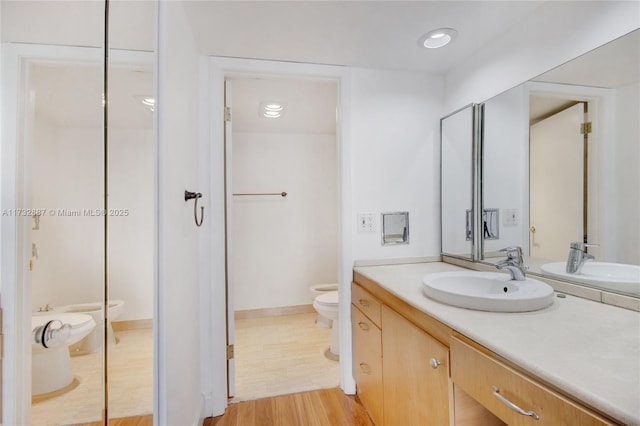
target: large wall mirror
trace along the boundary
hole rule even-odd
[[[441,215],[442,253],[469,259],[478,259],[479,246],[473,243],[482,241],[473,237],[476,226],[473,219],[475,208],[474,204],[479,201],[475,195],[474,185],[476,181],[473,177],[479,169],[473,165],[477,164],[481,116],[481,109],[479,105],[472,104],[457,111],[441,119],[441,186],[448,189],[441,191]]]
[[[499,209],[499,239],[483,238],[482,260],[489,262],[501,255],[496,250],[511,245],[520,245],[526,254],[530,272],[640,298],[640,119],[640,30],[637,30],[485,102],[484,111],[482,209]],[[585,262],[580,272],[568,274],[565,270],[571,243],[589,244],[584,249]]]
[[[2,126],[0,181],[3,211],[15,209],[26,213],[2,218],[2,291],[5,348],[1,424],[106,424],[114,419],[147,416],[139,422],[150,425],[154,407],[154,241],[155,237],[156,139],[154,127],[156,3],[132,1],[62,1],[32,2],[4,0],[0,3],[1,24]],[[69,331],[50,335],[44,332],[60,328]]]

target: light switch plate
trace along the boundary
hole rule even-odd
[[[375,233],[375,219],[376,215],[373,213],[360,213],[357,215],[358,225],[358,233]]]
[[[519,213],[517,209],[506,209],[504,210],[503,221],[503,225],[518,225],[519,223]]]

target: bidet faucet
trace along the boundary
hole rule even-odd
[[[505,269],[511,274],[511,280],[523,281],[526,279],[525,272],[528,268],[524,264],[521,247],[517,246],[512,246],[499,250],[499,252],[507,252],[507,258],[495,264],[497,269]]]
[[[45,307],[39,307],[38,312],[48,312],[54,309],[49,304],[48,305],[47,303]]]
[[[566,272],[570,274],[579,274],[582,268],[586,262],[595,259],[592,255],[587,253],[587,247],[597,247],[598,245],[593,244],[589,244],[577,242],[573,242],[570,244],[570,248],[566,268]]]

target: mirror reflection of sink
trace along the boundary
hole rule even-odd
[[[545,308],[553,303],[553,288],[545,283],[528,277],[523,281],[510,280],[510,276],[502,273],[469,271],[457,271],[428,274],[423,277],[423,291],[426,296],[439,302],[468,309],[496,312],[522,312],[533,311]]]
[[[609,288],[630,293],[640,294],[640,266],[624,264],[593,261],[587,261],[583,266],[579,274],[570,274],[566,272],[566,262],[558,262],[548,263],[541,266],[542,273],[551,277],[556,277]]]

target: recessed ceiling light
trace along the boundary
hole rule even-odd
[[[457,30],[450,28],[438,28],[440,29],[433,30],[420,37],[417,44],[421,47],[433,49],[442,47],[448,44],[454,40],[457,36]]]
[[[267,118],[280,118],[284,113],[285,108],[285,104],[281,102],[269,101],[263,101],[260,103],[259,114]]]

